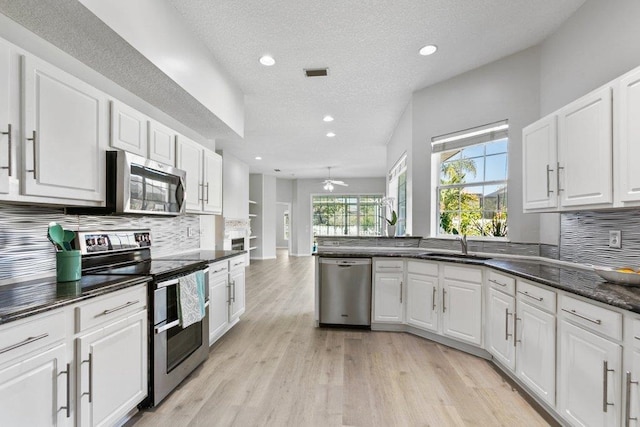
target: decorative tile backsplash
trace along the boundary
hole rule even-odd
[[[632,210],[602,211],[567,213],[561,215],[560,260],[585,264],[604,265],[613,267],[622,266],[628,266],[640,268],[640,210]],[[622,249],[608,248],[609,234],[613,230],[620,230],[622,234]]]
[[[62,209],[4,204],[0,202],[0,284],[5,284],[10,281],[39,276],[55,275],[55,250],[47,238],[48,222],[55,221],[67,229],[79,230],[150,229],[152,238],[152,256],[164,256],[200,247],[199,234],[199,217],[195,215],[182,215],[174,217],[150,216],[90,216],[66,215]],[[187,228],[192,228],[194,237],[187,237]]]

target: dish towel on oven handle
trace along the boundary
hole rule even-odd
[[[200,271],[179,278],[178,295],[178,313],[181,327],[185,328],[203,319],[205,315],[205,289],[204,273]]]

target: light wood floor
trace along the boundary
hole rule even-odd
[[[252,261],[247,271],[246,292],[247,310],[240,323],[211,348],[208,360],[198,369],[158,407],[138,414],[127,425],[136,427],[231,426],[518,426],[548,425],[545,421],[486,361],[409,334],[315,328],[313,319],[314,279],[314,260],[309,257],[288,257],[285,252],[278,252],[278,260]]]

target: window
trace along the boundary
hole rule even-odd
[[[382,234],[383,214],[382,195],[365,196],[353,195],[343,196],[333,195],[327,196],[312,196],[313,234],[319,236],[378,236]]]
[[[451,136],[441,139],[449,140],[437,147],[434,140],[434,155],[438,176],[435,191],[438,225],[438,235],[466,234],[472,236],[507,237],[507,183],[508,161],[508,141],[505,127],[497,132],[485,132],[481,138],[478,137],[478,130],[468,133],[473,137],[466,138],[460,134],[452,140]]]
[[[406,170],[399,175],[398,180],[398,191],[397,214],[398,218],[397,225],[397,236],[404,236],[406,231],[407,198],[406,181]]]
[[[283,217],[283,239],[285,240],[289,240],[289,212],[285,210]]]
[[[407,231],[407,186],[406,182],[407,160],[407,156],[405,152],[391,169],[388,175],[388,181],[387,196],[392,203],[392,207],[396,212],[397,216],[396,231],[396,236],[404,236]],[[391,212],[387,212],[387,216],[390,218]]]

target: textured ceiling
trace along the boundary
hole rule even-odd
[[[237,82],[245,93],[246,122],[245,139],[240,139],[216,117],[75,0],[0,0],[0,11],[11,18],[206,137],[217,139],[217,147],[231,152],[249,164],[252,172],[273,174],[274,167],[283,170],[276,176],[303,178],[325,177],[328,165],[336,178],[385,176],[386,168],[386,145],[412,92],[534,45],[550,34],[582,4],[584,0],[345,0],[334,1],[286,0],[167,0],[176,10],[176,18],[185,20],[204,41],[216,59]],[[327,66],[330,70],[327,78],[305,78],[302,69]],[[429,42],[438,45],[440,50],[432,57],[420,57],[416,51]],[[269,69],[259,65],[258,58],[265,53],[273,55],[278,63]],[[324,114],[334,115],[335,121],[329,124],[322,121]],[[324,136],[329,130],[337,133],[335,139]]]
[[[245,137],[243,141],[218,141],[217,146],[227,149],[251,165],[252,172],[273,173],[273,168],[279,168],[281,177],[318,177],[326,174],[326,166],[333,166],[332,174],[337,177],[359,177],[384,176],[386,171],[386,145],[413,91],[446,79],[539,43],[583,4],[584,0],[343,0],[339,1],[295,0],[218,0],[168,0],[207,44],[218,60],[237,81],[245,93],[246,117]],[[304,78],[303,68],[329,67],[329,76],[325,78]],[[423,45],[434,43],[440,48],[432,57],[420,57],[417,52]],[[266,52],[278,61],[269,69],[258,64],[258,58]],[[336,120],[328,125],[321,120],[325,114],[332,114]],[[335,138],[325,137],[328,130],[337,133]]]

